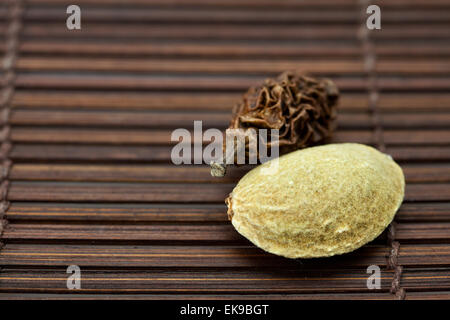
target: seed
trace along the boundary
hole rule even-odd
[[[229,129],[240,129],[244,130],[253,129],[257,131],[261,129],[279,129],[279,138],[280,154],[283,154],[320,143],[331,137],[335,125],[336,111],[339,95],[339,91],[336,85],[329,79],[315,79],[296,72],[285,72],[274,79],[268,78],[260,85],[249,89],[245,94],[240,102],[235,105]],[[222,163],[211,163],[211,175],[220,177],[226,174],[226,158]],[[267,147],[271,146],[271,142],[267,142]],[[248,145],[245,149],[248,153]],[[270,137],[267,141],[272,141]]]
[[[376,238],[392,221],[403,200],[405,183],[402,169],[388,156],[371,147],[359,144],[346,143],[344,144],[332,144],[299,150],[270,161],[253,169],[242,178],[226,200],[229,218],[237,231],[259,247],[271,253],[290,258],[307,258],[331,256],[351,252]]]

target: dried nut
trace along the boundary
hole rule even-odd
[[[320,146],[296,151],[265,163],[248,172],[239,182],[227,200],[228,214],[236,230],[260,248],[272,253],[290,258],[306,258],[331,256],[352,251],[376,238],[391,222],[396,212],[403,201],[405,182],[402,170],[389,155],[384,154],[371,147],[359,144],[346,143]],[[278,161],[278,168],[274,165],[273,161]]]
[[[234,106],[229,129],[254,130],[258,133],[260,129],[277,129],[279,141],[273,142],[279,146],[279,153],[284,154],[306,147],[321,144],[330,138],[336,125],[335,120],[337,115],[336,111],[339,97],[339,91],[336,85],[330,79],[315,79],[296,72],[284,72],[275,79],[269,78],[259,85],[251,88],[246,92],[240,102]],[[212,166],[211,175],[220,177],[225,175],[226,166],[219,168]],[[272,134],[269,130],[266,145],[268,150],[272,145]],[[223,163],[231,163],[237,152],[229,155],[230,159],[224,159]],[[249,152],[248,143],[246,143],[246,153]],[[226,155],[226,144],[224,150]]]
[[[335,125],[336,111],[339,95],[338,87],[330,79],[315,79],[296,72],[285,72],[274,79],[268,78],[260,85],[249,89],[238,104],[234,108],[231,122],[229,126],[230,129],[279,129],[280,155],[296,150],[321,143],[331,136]]]

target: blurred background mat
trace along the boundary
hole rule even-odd
[[[400,0],[372,2],[381,7],[381,30],[366,30],[368,1],[344,0],[236,0],[226,1],[204,0],[115,0],[76,0],[82,11],[81,30],[66,30],[66,0],[9,0],[0,2],[0,55],[3,61],[0,82],[2,182],[1,191],[0,298],[34,298],[233,299],[450,299],[450,2],[445,0]],[[407,180],[406,199],[389,230],[372,243],[351,254],[327,259],[293,261],[267,254],[239,235],[227,220],[224,199],[248,168],[233,169],[224,179],[212,179],[206,166],[173,166],[170,160],[170,133],[177,127],[192,129],[194,120],[202,120],[205,127],[227,128],[232,107],[248,87],[288,69],[298,69],[320,77],[331,77],[343,92],[334,142],[358,142],[372,145],[392,155],[402,165]],[[67,290],[68,265],[79,265],[82,279],[80,290]],[[366,286],[370,264],[381,267],[381,289],[369,290]]]

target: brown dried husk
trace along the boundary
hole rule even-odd
[[[339,93],[335,84],[330,79],[316,79],[293,72],[286,72],[274,79],[266,79],[262,85],[255,87],[251,87],[243,97],[242,101],[235,105],[229,129],[247,129],[252,128],[256,130],[261,129],[279,129],[279,149],[280,155],[299,149],[319,144],[330,138],[335,127],[334,122]],[[272,146],[270,130],[268,131],[267,149]]]

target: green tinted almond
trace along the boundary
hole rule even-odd
[[[260,248],[272,253],[291,258],[306,258],[331,256],[352,251],[376,238],[390,223],[403,200],[405,183],[402,170],[390,157],[369,146],[347,143],[349,144],[333,144],[300,150],[290,153],[259,166],[247,173],[239,182],[227,200],[229,218],[236,230]]]

